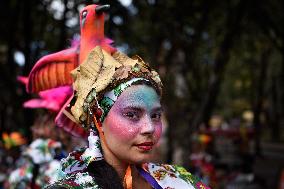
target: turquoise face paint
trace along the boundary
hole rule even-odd
[[[152,113],[151,112],[153,109],[161,107],[160,103],[160,99],[159,97],[153,88],[152,88],[148,86],[142,85],[138,87],[142,89],[141,90],[137,90],[129,89],[129,91],[134,91],[132,92],[128,92],[125,98],[127,98],[127,100],[121,101],[118,104],[120,108],[134,107],[141,108],[148,113]]]

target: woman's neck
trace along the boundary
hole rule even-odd
[[[128,166],[131,166],[132,185],[132,188],[143,188],[148,189],[146,188],[151,188],[151,186],[145,179],[140,176],[138,171],[135,165],[131,165],[128,163],[119,159],[117,156],[115,156],[107,146],[103,140],[102,142],[102,147],[104,154],[105,161],[113,167],[116,171],[121,180],[122,183],[124,183],[124,179]]]
[[[106,143],[102,142],[102,147],[104,154],[105,161],[109,164],[115,169],[119,176],[122,182],[124,182],[124,179],[128,166],[131,166],[132,185],[132,188],[141,188],[146,189],[151,188],[151,186],[145,179],[141,177],[135,165],[131,165],[128,163],[119,159],[119,158],[115,156],[105,144]]]
[[[104,155],[104,157],[105,161],[109,164],[115,169],[122,181],[123,181],[126,171],[126,170],[129,165],[128,163],[121,160],[112,153],[106,145],[102,141],[102,147]]]

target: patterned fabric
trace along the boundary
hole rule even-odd
[[[19,168],[10,173],[8,184],[10,189],[19,187],[20,185],[24,187],[20,187],[22,188],[27,188],[32,178],[32,170],[34,166],[31,162],[27,162]]]
[[[100,119],[101,122],[103,122],[106,116],[110,110],[111,108],[118,98],[122,93],[125,90],[133,84],[138,81],[149,81],[149,80],[142,78],[134,78],[126,82],[122,83],[117,86],[112,90],[108,92],[105,93],[102,99],[99,103],[99,104],[103,111],[102,115]]]
[[[33,175],[34,164],[26,162],[28,163],[25,164],[21,167],[15,170],[10,174],[8,184],[10,189],[16,189],[20,188],[25,189],[30,188]],[[39,172],[37,177],[35,181],[35,185],[39,188],[42,188],[48,184],[52,183],[64,176],[60,174],[60,162],[56,160],[52,160],[51,162],[44,164],[39,168]]]
[[[27,189],[31,187],[31,183],[33,178],[33,173],[35,169],[38,169],[38,174],[35,181],[36,188],[42,188],[48,184],[52,183],[59,179],[63,178],[65,173],[61,171],[61,166],[60,161],[54,159],[54,152],[55,148],[62,146],[59,142],[54,141],[50,139],[44,140],[46,139],[38,139],[31,143],[27,150],[23,152],[24,163],[18,168],[11,173],[8,180],[8,185],[9,189],[17,189],[15,188]]]
[[[95,135],[93,131],[91,131],[89,136],[88,139],[89,143],[89,147],[87,148],[82,148],[69,154],[68,157],[62,160],[62,169],[66,174],[79,171],[82,171],[86,169],[90,162],[95,161],[102,160],[103,156],[101,152],[101,149],[99,137]]]
[[[160,187],[164,189],[209,189],[209,187],[205,186],[199,179],[188,172],[182,167],[178,166],[163,164],[159,164],[150,163],[146,164],[141,165],[145,171],[156,180]],[[71,173],[63,179],[53,184],[46,187],[46,189],[52,188],[56,186],[60,186],[65,188],[76,189],[90,188],[91,189],[99,189],[100,187],[96,184],[95,179],[88,174],[88,172],[79,172],[75,173]]]
[[[150,163],[148,164],[144,164],[143,167],[158,183],[162,188],[164,188],[171,189],[169,188],[186,189],[188,188],[193,189],[210,189],[202,183],[199,179],[190,173],[186,171],[183,167],[174,165],[160,164],[156,164]]]
[[[86,172],[76,172],[78,173],[74,173],[67,176],[65,178],[58,181],[57,182],[47,186],[46,187],[45,189],[51,189],[54,187],[61,187],[71,189],[100,189],[100,188],[96,183],[93,177],[92,177]]]
[[[54,159],[53,158],[55,154],[55,149],[61,147],[61,143],[55,141],[50,139],[35,139],[37,140],[33,141],[27,149],[27,150],[23,152],[23,155],[28,157],[31,158],[33,163],[38,164],[47,163],[45,162],[49,162]]]
[[[96,137],[98,137],[93,135],[89,137],[89,147],[81,149],[71,153],[67,158],[62,161],[62,166],[65,173],[65,177],[64,178],[49,186],[46,188],[51,188],[55,186],[59,186],[72,189],[89,188],[96,189],[100,189],[93,177],[89,175],[86,169],[90,162],[98,160],[99,156],[89,157],[96,153],[96,151],[101,147],[95,142]],[[144,171],[148,174],[154,179],[155,179],[161,188],[166,189],[210,189],[202,183],[199,179],[188,172],[182,167],[178,166],[162,164],[146,163],[141,166]]]

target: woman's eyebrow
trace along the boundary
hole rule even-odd
[[[139,106],[135,106],[131,105],[129,106],[127,106],[122,109],[127,110],[141,111],[143,108]]]
[[[156,107],[152,110],[154,111],[157,112],[163,112],[163,107],[159,106],[160,107]]]
[[[126,106],[122,109],[127,110],[142,111],[145,109],[144,107],[137,105],[130,105]],[[150,111],[155,112],[163,112],[163,108],[160,106],[156,106],[158,107],[155,107]]]

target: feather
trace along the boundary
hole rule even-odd
[[[45,56],[38,61],[33,68],[29,75],[27,87],[27,91],[35,93],[44,90],[61,86],[66,85],[71,85],[73,80],[69,72],[78,66],[78,62],[73,60],[78,60],[75,47],[72,48],[68,49],[55,53]]]

